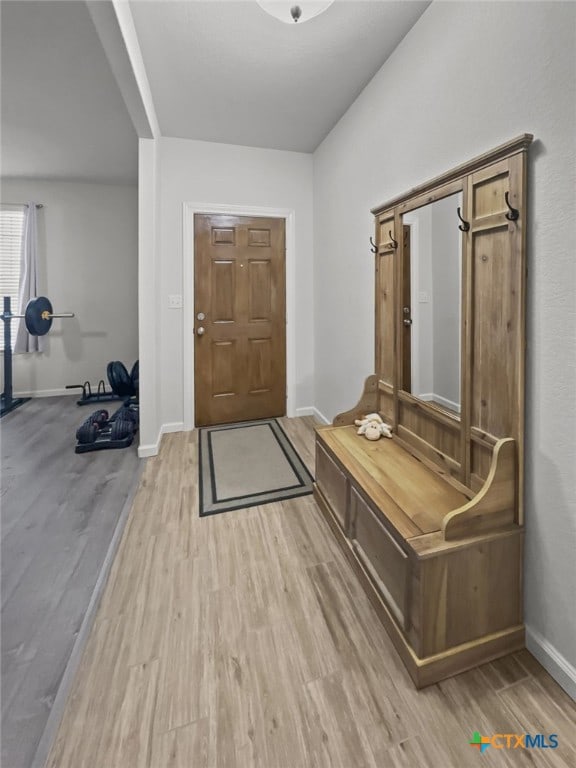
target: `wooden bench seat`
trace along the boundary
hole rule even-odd
[[[513,440],[503,440],[495,445],[490,473],[481,491],[462,493],[442,471],[431,467],[394,438],[371,442],[357,435],[354,425],[317,427],[315,497],[343,549],[358,574],[418,688],[523,646],[520,568],[523,530],[514,523],[510,491],[515,485]],[[501,593],[501,583],[507,583],[506,593]]]
[[[457,490],[437,473],[433,471],[399,445],[395,439],[381,439],[377,441],[370,441],[358,436],[354,426],[339,427],[327,426],[319,429],[323,443],[330,448],[332,456],[341,464],[378,509],[386,509],[386,518],[401,536],[406,539],[441,530],[445,515],[468,503],[469,498]]]

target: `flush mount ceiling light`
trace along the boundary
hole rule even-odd
[[[258,5],[269,14],[283,22],[288,24],[303,23],[318,15],[326,10],[331,5],[334,0],[330,0],[322,2],[305,1],[298,3],[293,0],[286,2],[282,0],[277,1],[263,2],[258,1]]]

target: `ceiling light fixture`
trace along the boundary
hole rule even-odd
[[[301,24],[307,21],[323,12],[331,5],[334,0],[330,0],[322,2],[305,1],[299,4],[292,0],[288,2],[281,0],[266,2],[260,2],[257,0],[260,7],[269,14],[283,22],[289,24],[299,23]]]

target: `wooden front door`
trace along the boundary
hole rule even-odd
[[[194,216],[195,227],[195,421],[199,426],[280,416],[285,414],[286,398],[285,242],[285,221],[281,219],[210,214]]]

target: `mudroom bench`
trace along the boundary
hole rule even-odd
[[[370,240],[375,263],[375,365],[357,405],[316,431],[316,498],[337,539],[349,559],[417,687],[425,686],[523,647],[522,589],[526,252],[527,209],[526,190],[527,155],[533,136],[526,133],[373,209],[375,233]],[[389,425],[393,436],[371,441],[358,434],[353,421],[375,412]]]
[[[354,426],[327,426],[316,429],[316,499],[368,593],[417,687],[422,687],[524,646],[520,581],[522,530],[513,521],[514,465],[514,440],[504,440],[495,446],[492,470],[483,488],[476,495],[457,488],[441,473],[405,449],[396,438],[371,442],[357,435]]]

